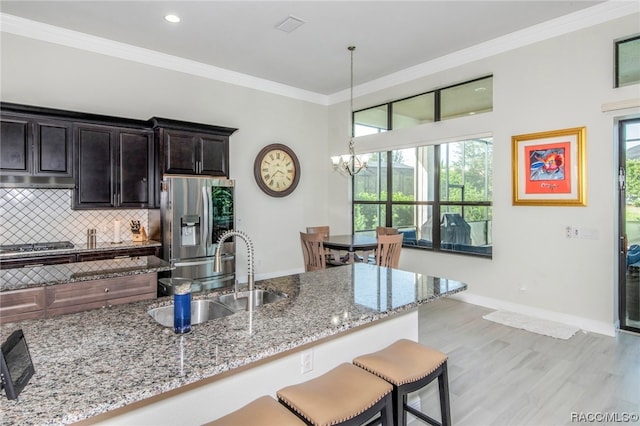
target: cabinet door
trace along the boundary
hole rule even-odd
[[[43,286],[37,288],[33,288],[4,292],[0,293],[0,323],[4,323],[22,320],[26,319],[43,318],[45,310],[45,290]]]
[[[229,172],[228,167],[228,138],[224,137],[207,135],[200,138],[201,144],[201,160],[199,174],[228,177]]]
[[[31,156],[32,134],[30,130],[30,125],[27,119],[3,115],[1,119],[0,144],[0,174],[22,175],[31,173]]]
[[[118,187],[117,206],[129,208],[147,208],[153,206],[153,177],[154,145],[152,132],[139,130],[120,130],[118,134],[119,161],[118,170]]]
[[[81,126],[76,129],[76,141],[75,145],[77,166],[76,181],[76,193],[74,199],[74,208],[106,208],[115,207],[115,192],[114,177],[115,153],[114,132],[112,128],[97,126]]]
[[[192,174],[196,174],[197,148],[199,144],[198,138],[194,134],[187,132],[171,130],[166,129],[164,133],[165,165],[165,173]]]
[[[34,174],[42,176],[73,177],[72,156],[72,131],[70,123],[62,121],[44,121],[36,120],[34,125],[35,133],[34,155],[35,159],[35,167]]]

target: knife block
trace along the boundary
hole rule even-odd
[[[138,233],[132,233],[132,241],[135,242],[140,242],[147,241],[148,239],[146,232],[144,227],[142,226],[139,231]]]

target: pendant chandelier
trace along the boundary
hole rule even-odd
[[[350,117],[349,121],[350,125],[350,135],[348,147],[348,154],[331,157],[334,169],[346,175],[354,176],[367,167],[368,156],[357,156],[355,153],[354,130],[353,115],[353,79],[353,54],[356,46],[349,46],[348,49],[350,52],[351,57],[350,78]]]

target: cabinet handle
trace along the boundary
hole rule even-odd
[[[109,291],[109,288],[105,288],[104,291],[106,293],[110,292]]]

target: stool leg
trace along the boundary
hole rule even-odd
[[[442,366],[442,371],[438,378],[440,401],[441,414],[442,426],[450,426],[451,424],[450,404],[449,397],[448,381],[447,364],[446,360]]]
[[[381,413],[381,426],[391,426],[395,425],[393,417],[393,400],[392,393],[390,393],[385,396],[386,403],[385,401],[385,406]]]

